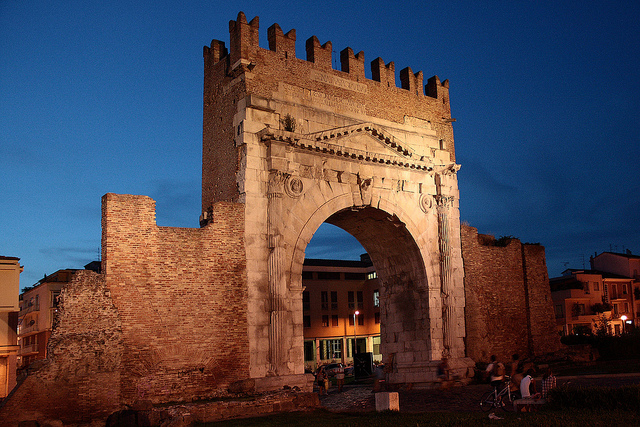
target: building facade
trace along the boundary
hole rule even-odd
[[[45,277],[33,286],[25,290],[20,296],[20,307],[18,329],[18,339],[19,345],[18,364],[19,368],[26,368],[35,360],[47,358],[47,346],[51,333],[62,287],[69,283],[77,269],[63,269]]]
[[[353,364],[354,353],[371,353],[373,362],[382,362],[382,355],[380,351],[380,284],[371,260],[364,254],[359,261],[346,261],[305,259],[302,276],[303,292],[304,359],[306,370],[313,371],[318,366],[329,363]]]
[[[23,269],[19,262],[19,258],[14,257],[0,256],[0,400],[8,395],[16,384],[16,374],[18,353],[17,330],[19,303],[19,277]]]
[[[637,286],[637,282],[631,278],[612,273],[596,270],[567,270],[562,277],[551,279],[550,284],[557,330],[562,335],[593,333],[605,333],[615,335],[619,335],[624,332],[629,325],[637,322],[637,312],[634,308],[635,301],[634,290]]]
[[[591,268],[616,274],[634,279],[632,297],[634,302],[632,308],[634,320],[633,322],[636,327],[640,327],[640,256],[632,254],[628,249],[625,253],[605,252],[590,258]]]

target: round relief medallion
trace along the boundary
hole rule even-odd
[[[431,195],[423,194],[420,196],[419,203],[420,207],[423,212],[427,213],[431,210],[433,203],[433,196]]]
[[[296,177],[288,177],[285,183],[285,190],[287,194],[291,197],[299,197],[303,192],[304,188],[303,183],[301,179]]]

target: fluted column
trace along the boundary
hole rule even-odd
[[[269,302],[270,323],[269,328],[269,375],[279,375],[278,369],[283,363],[284,352],[283,345],[283,334],[286,308],[285,303],[286,287],[283,262],[284,252],[282,241],[282,232],[279,220],[282,215],[283,184],[286,178],[285,174],[275,171],[270,174],[268,191],[267,220],[268,245],[269,249],[268,264]]]
[[[438,236],[440,259],[440,277],[443,331],[443,344],[444,348],[447,353],[453,348],[456,331],[456,322],[454,310],[454,283],[452,275],[450,235],[449,210],[453,203],[455,197],[442,194],[442,177],[436,174],[436,181],[438,194],[436,196],[438,219]]]

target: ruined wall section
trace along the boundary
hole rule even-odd
[[[466,342],[467,356],[477,361],[488,361],[491,355],[495,354],[503,360],[509,360],[514,352],[524,356],[536,356],[558,350],[560,345],[559,338],[553,329],[553,314],[545,260],[544,248],[538,245],[522,244],[518,239],[513,239],[504,247],[496,246],[493,236],[478,234],[477,229],[463,224],[461,228],[462,246],[462,254],[465,269],[466,321]]]
[[[354,54],[352,48],[345,48],[341,53],[341,70],[333,70],[331,61],[332,43],[321,44],[315,35],[306,41],[306,60],[296,58],[295,50],[296,32],[291,30],[285,34],[276,23],[268,29],[269,50],[259,47],[259,20],[257,16],[249,22],[241,11],[236,21],[230,21],[230,51],[226,49],[223,41],[213,40],[210,47],[204,46],[205,66],[205,93],[203,167],[203,212],[213,200],[240,200],[238,190],[228,178],[232,166],[237,174],[240,160],[233,156],[232,139],[244,132],[242,121],[238,119],[230,126],[227,113],[234,109],[241,98],[249,95],[268,100],[277,99],[279,105],[264,105],[267,111],[277,111],[283,118],[289,111],[295,120],[297,133],[307,134],[379,119],[407,129],[417,126],[436,131],[438,145],[423,148],[423,154],[430,157],[444,156],[440,151],[446,153],[446,163],[456,160],[449,97],[449,81],[441,82],[436,75],[424,85],[422,72],[415,73],[408,67],[400,71],[400,87],[396,86],[395,65],[378,58],[371,62],[372,79],[365,78],[364,52]],[[308,105],[325,106],[327,114],[319,119],[318,111],[307,111],[299,105],[301,98]],[[257,103],[244,102],[256,108],[261,108]],[[234,154],[241,155],[239,147]],[[265,126],[274,124],[266,121]]]
[[[107,194],[103,198],[103,270],[109,290],[120,315],[125,349],[122,360],[121,379],[122,401],[128,403],[144,398],[159,403],[210,397],[223,393],[231,383],[248,377],[248,361],[246,265],[244,247],[244,205],[225,202],[213,204],[211,221],[207,226],[197,229],[158,227],[155,222],[155,201],[145,196]]]
[[[529,327],[532,351],[534,355],[539,355],[559,351],[561,347],[560,338],[555,327],[555,315],[550,288],[544,247],[539,245],[525,243],[522,247],[527,281],[529,312],[530,312]]]
[[[49,342],[48,358],[29,367],[27,378],[14,391],[10,398],[0,410],[0,425],[17,425],[18,421],[39,420],[62,420],[65,424],[87,422],[95,418],[104,418],[121,407],[120,397],[121,363],[124,349],[121,322],[102,275],[82,269],[75,274],[73,280],[62,289],[55,326]]]

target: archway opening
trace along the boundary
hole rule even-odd
[[[344,209],[331,215],[317,231],[307,247],[305,262],[302,273],[303,297],[304,361],[306,371],[314,371],[318,365],[341,363],[349,366],[369,363],[372,370],[373,365],[392,360],[389,355],[405,354],[407,348],[416,347],[412,343],[419,340],[424,347],[429,340],[427,282],[425,268],[420,250],[403,222],[397,217],[379,209],[367,207]]]

